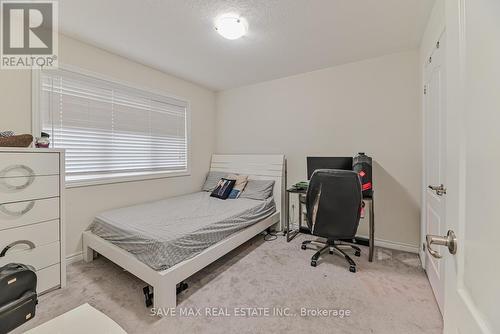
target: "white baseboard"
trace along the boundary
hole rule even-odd
[[[73,254],[67,255],[66,259],[66,263],[67,265],[78,262],[83,261],[83,252],[78,252]]]
[[[415,245],[408,244],[395,242],[391,241],[376,239],[375,240],[375,246],[391,249],[408,252],[416,254],[419,254],[419,247]]]
[[[375,246],[385,248],[402,251],[418,254],[420,250],[418,246],[419,245],[415,245],[403,243],[392,241],[380,239],[375,238]],[[361,237],[367,239],[369,238],[366,236],[361,235],[357,235],[357,237]]]

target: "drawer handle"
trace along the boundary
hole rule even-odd
[[[30,201],[26,207],[23,210],[19,211],[13,211],[6,208],[5,204],[0,205],[0,211],[7,215],[15,217],[18,217],[23,215],[27,213],[32,210],[35,205],[35,201]]]
[[[1,252],[0,254],[0,258],[5,256],[9,249],[19,244],[25,244],[29,246],[31,248],[29,249],[34,249],[36,247],[34,243],[28,240],[19,240],[14,242],[13,242],[5,247]]]
[[[21,190],[26,188],[33,183],[34,179],[34,170],[29,167],[25,165],[14,165],[7,167],[0,171],[0,176],[1,178],[5,178],[7,174],[8,173],[14,170],[16,170],[21,169],[26,171],[27,173],[28,178],[26,183],[22,185],[18,186],[14,186],[7,183],[5,179],[2,179],[2,183],[6,186],[5,187],[11,190]]]

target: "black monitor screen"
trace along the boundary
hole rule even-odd
[[[308,179],[310,179],[314,171],[318,169],[333,169],[348,170],[352,170],[353,158],[351,157],[307,157],[307,169]]]

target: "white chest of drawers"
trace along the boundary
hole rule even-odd
[[[37,273],[37,293],[43,293],[59,287],[64,287],[66,283],[64,211],[64,150],[49,149],[0,148],[0,267],[8,263],[23,263],[33,266]]]

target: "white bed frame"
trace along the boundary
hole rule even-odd
[[[283,221],[280,217],[282,216],[281,204],[284,200],[286,181],[286,163],[284,155],[213,155],[210,170],[215,171],[224,171],[248,175],[250,179],[263,179],[275,181],[274,194],[277,210],[275,214],[245,229],[234,234],[212,246],[195,256],[163,271],[157,271],[138,260],[135,256],[89,231],[83,232],[83,255],[86,262],[94,261],[94,251],[109,259],[153,287],[155,308],[164,310],[176,307],[176,285],[229,252],[268,228]]]

